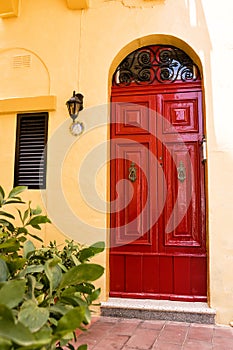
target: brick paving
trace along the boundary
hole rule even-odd
[[[91,325],[87,331],[79,334],[75,346],[76,347],[82,344],[88,344],[88,350],[176,350],[233,350],[233,328],[227,326],[207,325],[180,322],[152,320],[148,321],[136,319],[127,319],[108,317],[99,317],[94,319]]]

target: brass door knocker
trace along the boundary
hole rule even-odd
[[[136,172],[137,170],[135,166],[135,164],[136,163],[132,162],[129,168],[129,173],[128,177],[131,182],[135,182],[137,178]]]
[[[186,171],[183,161],[180,161],[179,163],[179,167],[177,169],[178,175],[178,179],[180,182],[184,182],[186,178]]]

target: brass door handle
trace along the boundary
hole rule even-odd
[[[136,163],[132,162],[129,168],[129,173],[128,177],[131,182],[135,182],[137,178],[136,172],[137,170],[135,166],[135,164]]]

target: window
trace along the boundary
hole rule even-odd
[[[18,114],[17,117],[16,146],[15,163],[14,186],[22,186],[20,185],[28,186],[29,189],[42,189],[46,188],[46,151],[45,147],[47,142],[48,116],[48,113],[29,113],[27,114]]]

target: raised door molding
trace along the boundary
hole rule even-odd
[[[3,0],[5,1],[0,1],[0,17],[4,18],[11,17],[17,17],[19,14],[19,6],[20,0]]]

